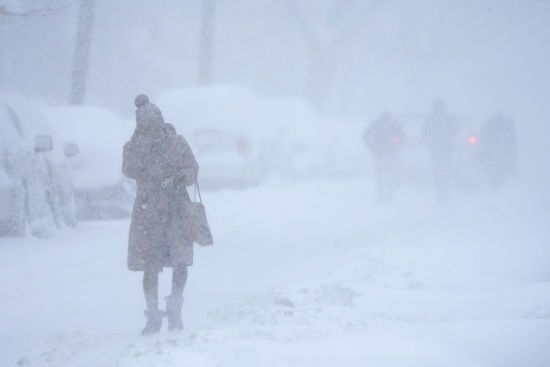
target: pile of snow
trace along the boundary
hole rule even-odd
[[[204,195],[218,245],[197,251],[185,293],[183,316],[186,328],[182,334],[163,332],[147,339],[138,335],[144,321],[142,311],[141,275],[126,271],[124,264],[128,226],[126,221],[85,223],[76,231],[67,232],[54,243],[17,242],[17,246],[0,246],[0,299],[4,307],[0,319],[7,355],[0,354],[0,363],[30,366],[282,366],[411,366],[544,366],[549,359],[550,291],[547,268],[548,246],[547,203],[528,203],[524,194],[516,197],[510,190],[481,200],[452,201],[446,209],[434,207],[425,192],[399,199],[393,208],[373,208],[373,189],[361,181],[333,181],[312,181],[255,188],[241,191],[224,191]],[[160,295],[169,294],[169,270],[161,275]],[[34,312],[39,301],[41,312]]]

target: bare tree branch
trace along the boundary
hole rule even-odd
[[[323,34],[317,31],[311,23],[303,8],[299,6],[298,0],[285,0],[284,3],[302,36],[310,54],[310,66],[306,84],[306,93],[309,99],[317,106],[321,106],[335,78],[338,64],[338,60],[341,56],[341,48],[349,44],[359,33],[361,27],[367,24],[367,19],[389,0],[361,0],[333,3],[335,8],[328,11],[341,19],[337,22],[335,34],[327,40],[322,38]],[[336,9],[339,14],[333,14]],[[360,9],[356,8],[360,4]]]
[[[347,22],[346,27],[342,30],[339,33],[332,41],[329,46],[330,49],[335,49],[343,46],[348,43],[352,39],[354,35],[357,35],[359,29],[367,24],[367,20],[387,2],[386,0],[375,0],[371,1],[367,1],[363,7],[362,11],[358,12],[350,22]]]
[[[339,31],[335,37],[329,41],[327,47],[323,47],[321,39],[308,20],[308,18],[301,7],[298,5],[296,0],[285,0],[284,3],[294,19],[308,46],[312,52],[318,53],[325,49],[334,49],[343,46],[349,42],[361,27],[365,25],[368,18],[382,7],[388,0],[381,0],[363,1],[364,5],[361,10],[356,13],[350,21],[346,22],[345,27]]]
[[[75,3],[77,2],[73,1],[68,4],[56,7],[48,7],[40,9],[35,9],[22,12],[18,13],[10,11],[5,7],[0,7],[0,17],[29,17],[27,18],[36,17],[42,17],[57,14],[66,10],[72,7]]]
[[[323,48],[320,40],[318,36],[312,26],[308,20],[308,18],[301,7],[297,5],[296,0],[285,0],[284,3],[289,11],[291,16],[293,16],[296,23],[303,36],[307,46],[312,53],[316,54],[320,52]]]

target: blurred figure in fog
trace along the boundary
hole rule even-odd
[[[196,182],[198,174],[198,165],[188,144],[182,136],[177,135],[174,126],[164,123],[161,111],[144,95],[140,95],[135,99],[137,124],[131,140],[124,145],[123,154],[123,174],[137,181],[137,193],[133,209],[129,236],[128,259],[128,268],[133,271],[144,271],[143,287],[147,308],[145,312],[147,323],[141,334],[148,335],[159,332],[164,314],[158,307],[158,276],[165,266],[173,269],[171,294],[167,297],[166,312],[169,330],[183,330],[181,312],[184,288],[187,278],[187,267],[193,264],[193,253],[192,227],[190,219],[190,201],[186,188]]]
[[[515,125],[512,119],[506,117],[501,115],[495,115],[487,120],[482,126],[480,134],[481,161],[491,189],[495,189],[499,187],[516,172],[517,158],[517,149]]]
[[[364,141],[368,148],[371,154],[374,166],[377,189],[377,203],[383,205],[389,205],[392,200],[393,194],[398,185],[399,165],[399,157],[404,138],[403,130],[399,122],[394,119],[389,112],[383,112],[379,118],[371,122],[363,137]]]
[[[423,128],[423,138],[429,149],[432,166],[432,170],[436,189],[437,201],[441,204],[445,204],[449,198],[449,188],[453,167],[453,156],[458,130],[456,119],[447,113],[445,102],[441,99],[437,99],[433,101],[432,112],[426,117]]]

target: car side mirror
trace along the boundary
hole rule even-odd
[[[79,148],[77,144],[73,143],[68,143],[64,145],[64,154],[66,158],[71,158],[77,156],[79,153]]]
[[[51,136],[49,135],[37,135],[35,138],[35,153],[39,153],[51,151],[53,150],[53,140]]]

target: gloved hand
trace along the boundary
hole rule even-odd
[[[169,178],[165,178],[161,183],[161,187],[164,188],[168,188],[173,186],[174,179],[171,177],[167,177]]]

